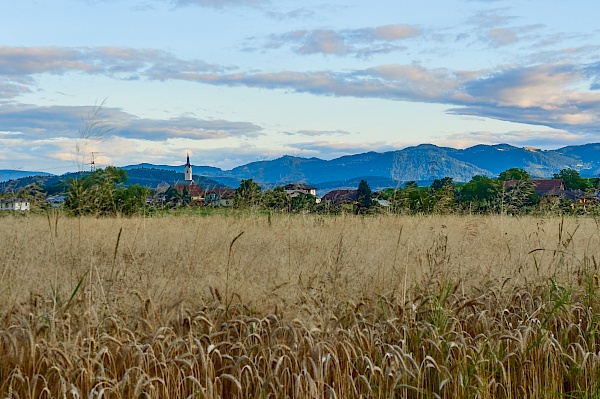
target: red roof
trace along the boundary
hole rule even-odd
[[[343,190],[337,189],[339,190],[334,190],[324,195],[322,199],[325,201],[329,201],[335,203],[351,203],[356,201],[358,194],[357,190]]]
[[[206,192],[208,194],[214,193],[215,194],[221,199],[231,199],[235,197],[235,190],[225,187],[217,187],[219,188],[214,188]]]
[[[563,179],[549,179],[545,180],[531,180],[534,187],[535,191],[542,191],[565,190],[565,185]]]
[[[201,186],[193,184],[188,185],[182,184],[179,184],[172,186],[178,193],[182,194],[184,190],[184,188],[187,189],[188,194],[192,197],[203,197],[205,192],[205,191]]]

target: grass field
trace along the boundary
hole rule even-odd
[[[8,216],[0,218],[0,395],[12,398],[66,397],[113,398],[435,398],[600,398],[600,303],[597,263],[600,259],[600,222],[592,218],[547,219],[535,218],[434,216],[430,217],[270,216],[249,214],[118,219],[70,218],[52,214],[26,217]]]

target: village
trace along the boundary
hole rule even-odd
[[[558,211],[562,213],[595,213],[600,203],[599,179],[583,179],[575,170],[565,169],[551,179],[532,179],[524,169],[513,168],[504,172],[496,179],[483,176],[475,176],[468,183],[454,183],[452,178],[435,179],[429,187],[419,187],[416,182],[404,182],[402,186],[372,191],[367,181],[363,179],[356,189],[346,188],[335,189],[318,196],[316,188],[304,182],[295,182],[271,188],[262,187],[251,179],[242,180],[238,188],[222,187],[204,187],[195,182],[191,163],[188,154],[184,170],[183,180],[170,185],[165,183],[159,185],[153,190],[140,187],[139,193],[145,193],[144,197],[139,199],[145,207],[157,209],[192,207],[246,207],[299,212],[321,212],[352,211],[356,213],[386,211],[405,213],[446,213],[454,211],[480,213],[530,213],[534,211]],[[6,196],[0,201],[0,211],[31,211],[33,203],[38,202],[37,207],[45,209],[63,208],[69,199],[69,192],[43,198],[24,195]]]

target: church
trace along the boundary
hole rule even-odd
[[[163,197],[162,203],[170,202],[179,206],[185,205],[200,206],[232,206],[235,194],[234,190],[227,188],[216,188],[206,189],[196,183],[193,179],[193,172],[188,153],[184,169],[184,178],[183,182],[178,182],[167,189]]]
[[[188,153],[186,163],[184,167],[184,182],[178,182],[170,187],[167,191],[167,196],[171,190],[175,190],[180,196],[189,195],[191,203],[196,205],[203,204],[204,201],[205,191],[202,187],[196,184],[193,179],[193,173],[192,166],[190,162],[189,154]]]

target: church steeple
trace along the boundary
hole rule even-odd
[[[187,160],[184,171],[185,177],[185,181],[193,182],[192,175],[192,167],[190,163],[189,156],[189,152],[187,155]]]

